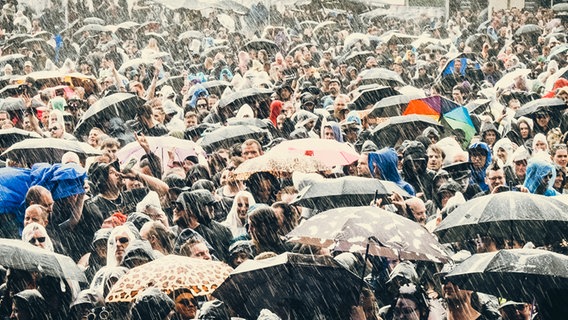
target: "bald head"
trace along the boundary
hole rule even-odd
[[[422,225],[426,225],[426,207],[424,201],[419,198],[415,197],[413,198],[407,199],[405,202],[411,212],[413,220],[417,222]]]
[[[35,204],[41,205],[46,208],[49,215],[53,211],[53,207],[54,201],[52,195],[50,191],[44,187],[37,185],[31,187],[28,191],[25,198],[26,204],[29,206]]]
[[[25,212],[24,223],[24,227],[25,227],[31,223],[35,222],[43,226],[44,227],[46,227],[48,223],[48,213],[46,209],[46,208],[41,205],[37,204],[32,204],[27,208]]]

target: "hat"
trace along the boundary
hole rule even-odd
[[[33,65],[31,61],[27,60],[26,62],[25,60],[24,67],[30,66],[31,68]]]
[[[175,305],[174,301],[166,294],[160,291],[158,288],[150,287],[139,294],[131,309],[132,315],[132,319],[138,320],[145,319],[163,319],[174,309]]]
[[[447,171],[448,174],[455,180],[459,180],[463,179],[467,177],[471,174],[470,166],[471,162],[459,162],[457,163],[453,163],[442,167],[443,170]]]
[[[120,165],[117,159],[111,163],[95,162],[90,165],[88,172],[89,180],[93,182],[94,185],[98,188],[107,181],[110,168],[114,167],[117,172],[120,172]]]
[[[404,159],[415,160],[426,160],[426,149],[422,143],[417,141],[412,141],[408,143],[408,145],[404,148],[403,153],[403,157]]]
[[[530,157],[530,155],[528,151],[524,146],[520,146],[513,154],[513,162],[521,161],[524,160],[528,160]]]
[[[160,95],[167,98],[172,97],[176,94],[175,93],[172,87],[168,85],[164,85],[158,93],[158,95]]]
[[[329,82],[330,84],[335,82],[336,83],[340,84],[341,86],[341,81],[337,78],[332,78]]]
[[[513,306],[524,305],[526,304],[523,302],[510,301],[506,301],[506,302],[499,306],[498,309],[499,310],[500,310],[509,306]]]
[[[370,152],[374,152],[379,150],[379,149],[376,144],[372,141],[370,140],[366,140],[363,144],[362,146],[361,153]]]

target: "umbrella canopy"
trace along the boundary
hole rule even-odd
[[[441,96],[432,96],[430,97],[413,100],[409,102],[407,107],[402,115],[417,114],[429,116],[437,120],[444,114],[453,110],[459,107],[458,104],[448,99]]]
[[[555,12],[559,12],[568,11],[568,3],[558,3],[552,6],[552,10]]]
[[[32,272],[37,272],[43,275],[65,279],[75,280],[86,283],[87,281],[84,274],[70,257],[52,252],[46,249],[40,248],[21,240],[9,239],[0,238],[0,265],[9,268],[17,269]]]
[[[307,139],[288,140],[281,143],[274,147],[271,151],[284,154],[313,156],[318,159],[328,166],[348,165],[358,160],[359,154],[349,145],[345,143],[341,143],[335,140],[311,138],[305,138]]]
[[[274,54],[278,52],[279,48],[277,44],[273,41],[265,39],[259,39],[255,40],[252,40],[246,43],[246,44],[240,49],[244,51],[255,50],[266,50],[270,55],[270,53]]]
[[[101,150],[96,149],[85,143],[69,140],[53,138],[44,138],[40,139],[27,139],[14,144],[2,153],[2,157],[11,159],[24,164],[27,163],[34,163],[45,162],[53,164],[54,163],[60,163],[63,154],[70,151],[74,152],[80,157],[96,156],[102,154]]]
[[[161,160],[163,170],[166,170],[169,160],[168,151],[173,152],[174,157],[174,161],[183,162],[187,157],[192,156],[198,157],[205,156],[203,149],[193,141],[175,138],[171,136],[153,137],[148,136],[146,138],[153,154],[157,155]],[[131,159],[140,160],[146,153],[137,141],[135,141],[126,145],[119,150],[116,155],[121,163],[126,163]]]
[[[9,147],[16,143],[29,138],[41,138],[41,136],[35,132],[28,131],[17,128],[12,128],[8,129],[0,129],[0,149],[8,148]]]
[[[352,65],[357,65],[358,63],[363,64],[366,60],[367,57],[375,55],[374,54],[374,53],[370,51],[353,51],[346,56],[341,59],[343,62]]]
[[[472,101],[471,101],[465,106],[469,113],[471,114],[475,114],[480,115],[487,110],[487,109],[490,105],[491,101],[490,99],[476,99]]]
[[[529,34],[537,34],[542,33],[542,29],[537,25],[533,24],[524,24],[526,25],[522,25],[515,31],[515,35],[518,36]]]
[[[365,70],[359,74],[363,85],[366,84],[376,83],[391,86],[396,86],[405,85],[405,84],[401,77],[394,71],[383,68],[374,68],[372,69]]]
[[[395,116],[401,116],[403,112],[407,107],[408,103],[412,100],[420,98],[420,97],[412,95],[408,95],[397,95],[386,97],[382,99],[374,105],[370,112],[370,115],[381,118],[385,118]]]
[[[557,289],[566,290],[568,286],[568,256],[544,250],[530,249],[510,249],[495,252],[476,254],[462,262],[446,275],[446,279],[451,281],[463,289],[469,289],[517,301],[531,302],[535,299],[546,298],[549,291]]]
[[[84,25],[85,24],[94,24],[105,25],[105,21],[103,19],[96,17],[88,17],[83,20]]]
[[[248,89],[240,90],[236,92],[230,93],[221,97],[219,103],[219,107],[222,108],[235,105],[240,106],[246,103],[250,104],[255,101],[264,99],[270,96],[274,92],[269,89],[250,88]]]
[[[343,207],[368,206],[378,195],[382,196],[391,195],[395,192],[403,197],[408,198],[412,197],[407,192],[391,181],[352,176],[348,176],[335,179],[326,179],[321,181],[317,181],[303,189],[294,199],[293,204],[321,211]]]
[[[8,97],[0,101],[0,111],[9,111],[26,110],[27,108],[22,98]]]
[[[351,48],[355,43],[360,42],[366,46],[370,46],[370,42],[369,37],[367,34],[359,33],[351,33],[345,38],[344,43],[344,50],[347,50]]]
[[[438,121],[429,116],[412,114],[407,115],[392,117],[377,125],[377,126],[372,132],[375,141],[382,146],[395,146],[401,143],[405,140],[414,140],[422,131],[428,127],[436,127],[436,129],[441,130],[442,128]]]
[[[443,243],[472,240],[482,236],[490,236],[513,240],[530,241],[537,243],[547,243],[562,240],[568,232],[568,204],[556,199],[540,195],[515,192],[502,192],[473,199],[459,206],[440,223],[435,232]]]
[[[0,57],[0,68],[3,68],[6,64],[10,64],[14,67],[17,66],[21,68],[24,64],[25,60],[29,58],[24,55],[20,54],[12,54],[10,55],[5,55]]]
[[[180,41],[186,39],[197,39],[199,40],[203,38],[204,36],[202,32],[200,31],[194,30],[190,30],[182,33],[178,36],[178,41]]]
[[[562,99],[556,98],[543,98],[534,100],[527,103],[517,110],[514,117],[518,118],[522,116],[529,116],[543,109],[548,109],[552,111],[560,111],[566,109],[567,105]]]
[[[363,90],[355,99],[352,103],[355,105],[355,110],[361,110],[366,109],[367,106],[372,105],[383,99],[387,97],[399,95],[397,91],[392,88],[388,86],[372,85],[372,87]]]
[[[141,58],[137,58],[135,59],[131,59],[126,61],[122,64],[118,70],[119,73],[123,73],[129,68],[138,68],[139,65],[149,65],[153,64],[156,60],[155,59]]]
[[[474,125],[472,121],[468,109],[462,106],[460,106],[444,114],[441,121],[447,128],[454,132],[459,131],[463,132],[464,142],[465,145],[469,145],[469,143],[473,137],[477,132]]]
[[[351,306],[357,303],[359,297],[360,279],[330,256],[305,255],[290,253],[284,253],[275,257],[261,260],[248,260],[235,269],[213,294],[223,301],[241,317],[253,319],[257,318],[261,310],[267,308],[274,312],[283,319],[288,319],[290,314],[295,314],[294,319],[313,319],[313,314],[325,313],[330,316],[329,319],[337,319],[346,318],[339,315],[342,310],[349,310]]]
[[[155,287],[166,293],[170,293],[176,290],[183,289],[189,289],[194,296],[203,296],[211,294],[229,275],[233,269],[229,266],[222,262],[175,255],[168,255],[129,270],[124,276],[120,278],[112,288],[106,298],[106,302],[132,302],[140,292],[149,287]]]
[[[380,39],[385,43],[391,43],[393,42],[397,44],[409,44],[413,42],[417,37],[405,34],[398,32],[394,32],[381,36]]]
[[[253,174],[259,172],[268,172],[277,177],[279,177],[296,172],[308,173],[325,171],[332,169],[320,160],[314,157],[304,155],[284,154],[271,151],[252,159],[247,160],[240,165],[235,171],[236,179],[241,180],[245,180]]]
[[[83,32],[87,32],[98,33],[110,31],[107,27],[99,24],[89,24],[82,27],[76,31],[73,35],[73,37],[75,37],[80,36]]]
[[[221,147],[228,148],[237,143],[241,143],[249,139],[255,139],[263,143],[268,135],[267,131],[256,126],[244,125],[237,125],[233,126],[225,126],[204,134],[203,138],[199,144],[209,153]]]
[[[144,104],[145,100],[141,99],[136,95],[128,93],[116,93],[105,97],[95,102],[83,115],[77,124],[75,132],[79,134],[82,134],[89,131],[92,127],[101,125],[102,122],[115,117],[119,117],[125,120],[133,119],[139,106]]]
[[[449,261],[449,256],[445,249],[423,226],[400,215],[375,207],[345,207],[326,211],[310,218],[290,232],[287,236],[290,241],[319,246],[337,251],[365,252],[369,245],[369,254],[387,257],[393,259],[416,260],[439,262]]]
[[[503,76],[500,80],[496,82],[494,86],[495,90],[502,89],[508,87],[513,83],[514,83],[516,78],[519,77],[525,77],[530,74],[531,70],[529,69],[515,69],[517,70],[508,73]]]

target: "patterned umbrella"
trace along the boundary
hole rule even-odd
[[[106,298],[107,302],[132,302],[140,292],[149,287],[157,287],[162,291],[168,293],[180,289],[189,289],[194,296],[204,296],[212,293],[229,275],[234,269],[222,262],[192,258],[183,256],[172,255],[168,255],[130,270],[114,285]]]
[[[298,155],[274,152],[267,152],[266,154],[246,161],[239,166],[235,171],[236,179],[241,180],[246,180],[251,175],[258,172],[268,172],[279,178],[284,173],[302,172],[305,173],[318,172],[332,169],[319,159],[305,155]]]

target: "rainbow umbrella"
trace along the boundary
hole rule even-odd
[[[467,108],[460,106],[444,114],[441,120],[445,127],[450,127],[453,131],[460,130],[464,131],[465,143],[469,144],[472,138],[476,134],[476,130],[468,112]]]
[[[456,108],[461,107],[458,104],[448,99],[441,96],[431,96],[431,97],[416,99],[410,101],[408,105],[403,114],[403,115],[414,114],[418,114],[430,116],[437,120],[444,114]]]

